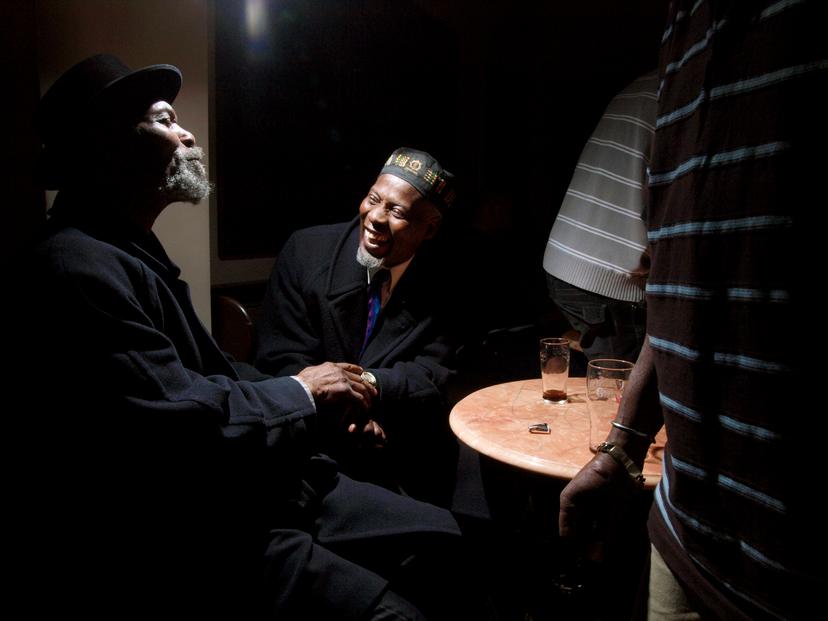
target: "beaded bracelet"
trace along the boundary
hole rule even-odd
[[[616,421],[612,421],[612,426],[621,430],[642,438],[649,440],[650,443],[654,443],[655,439],[654,436],[645,433],[632,428]]]

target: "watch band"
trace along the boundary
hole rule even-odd
[[[624,467],[627,472],[634,483],[639,486],[643,486],[645,481],[642,471],[631,459],[622,448],[611,442],[604,442],[598,445],[597,451],[608,455],[619,464]]]

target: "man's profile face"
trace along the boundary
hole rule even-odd
[[[434,236],[438,230],[441,217],[436,207],[422,196],[411,184],[394,175],[382,174],[377,179],[360,206],[360,251],[380,261],[382,266],[389,268],[404,262],[411,258],[423,241]]]
[[[137,124],[135,133],[140,158],[147,158],[141,164],[146,166],[151,176],[156,176],[155,183],[164,194],[164,198],[170,202],[181,201],[197,203],[209,194],[210,188],[205,168],[202,162],[203,150],[195,146],[195,137],[179,125],[175,111],[171,105],[164,101],[158,101],[150,106]]]

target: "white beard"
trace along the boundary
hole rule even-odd
[[[199,147],[190,148],[181,147],[175,151],[170,171],[164,181],[161,191],[173,202],[181,201],[196,204],[208,197],[212,188],[207,178],[206,171],[202,162],[203,150]]]

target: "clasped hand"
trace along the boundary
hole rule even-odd
[[[383,445],[386,438],[383,428],[368,416],[373,398],[378,394],[374,387],[362,381],[361,376],[363,368],[355,364],[336,362],[326,362],[319,365],[307,367],[296,375],[309,387],[321,417],[328,419],[340,430],[344,430],[351,434],[361,434],[361,440],[369,445]]]

